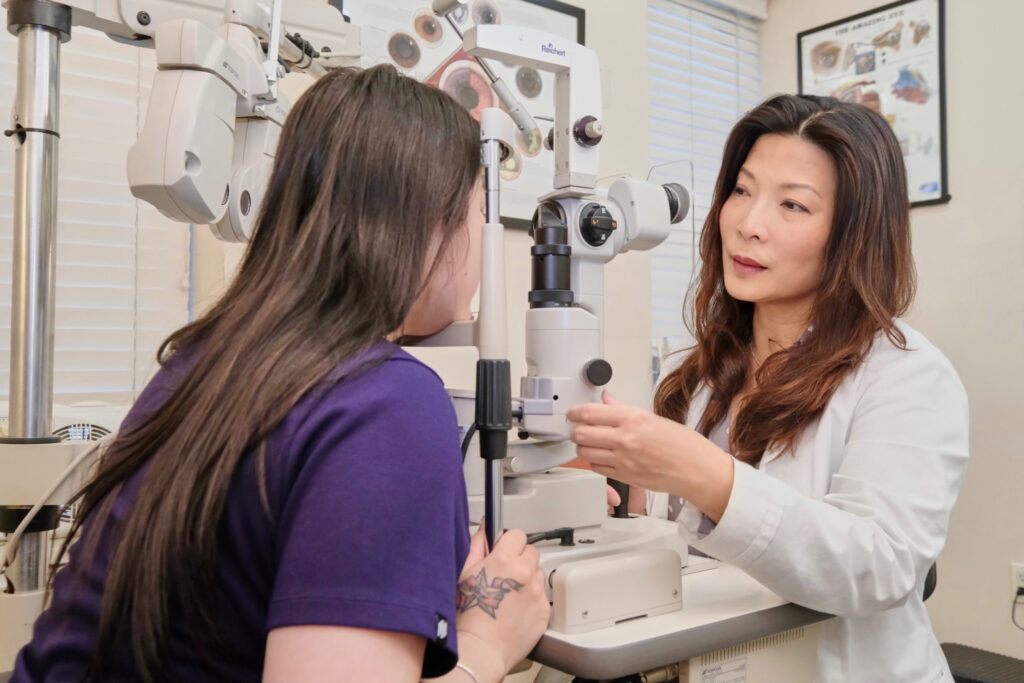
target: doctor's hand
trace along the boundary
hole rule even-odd
[[[546,630],[550,613],[550,606],[544,588],[545,576],[539,565],[539,554],[536,548],[527,544],[525,534],[517,529],[504,532],[490,551],[481,525],[480,529],[472,538],[470,550],[457,587],[456,612],[460,657],[482,680],[500,681],[508,671],[526,657]],[[500,663],[502,670],[497,672],[495,665]]]
[[[593,471],[604,476],[652,490],[672,493],[690,501],[716,522],[727,505],[733,478],[733,459],[700,434],[682,424],[617,400],[604,391],[601,404],[588,404],[572,407],[566,417],[573,425],[571,440],[576,443],[578,455],[590,463]]]

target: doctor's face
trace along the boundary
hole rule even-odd
[[[470,198],[463,226],[449,242],[446,253],[442,254],[433,274],[429,274],[421,292],[406,318],[401,333],[413,336],[426,336],[440,331],[453,322],[471,319],[470,306],[479,284],[481,271],[481,249],[482,227],[485,221],[485,195],[482,183],[478,182]],[[436,258],[436,249],[431,249],[426,266],[428,270]]]
[[[735,187],[722,206],[719,219],[725,288],[734,299],[760,304],[810,309],[824,269],[825,251],[832,227],[836,186],[836,173],[831,159],[822,149],[796,136],[766,133],[757,139],[739,172]]]

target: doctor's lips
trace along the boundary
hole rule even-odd
[[[740,256],[733,256],[732,259],[735,271],[741,275],[750,275],[759,273],[764,271],[767,268],[755,260]]]

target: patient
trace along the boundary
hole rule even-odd
[[[471,541],[454,408],[436,374],[392,343],[399,335],[428,335],[465,316],[478,282],[482,209],[478,124],[450,96],[382,66],[363,71],[335,71],[318,81],[297,103],[286,121],[258,225],[236,279],[210,312],[171,335],[160,350],[161,369],[137,401],[96,473],[80,494],[69,565],[54,580],[52,605],[36,623],[33,640],[18,655],[13,681],[415,681],[429,675],[453,681],[497,681],[530,651],[546,627],[549,611],[536,551],[519,531],[507,531],[488,553],[480,533]]]

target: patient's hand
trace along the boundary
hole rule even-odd
[[[646,515],[647,490],[641,487],[631,485],[630,490],[628,509],[629,513],[635,515]],[[613,508],[621,503],[621,498],[614,488],[609,484],[606,491],[607,501],[607,511],[610,516],[614,513]]]
[[[613,509],[621,503],[621,498],[616,490],[609,484],[607,487],[607,511],[609,515],[613,515]]]

